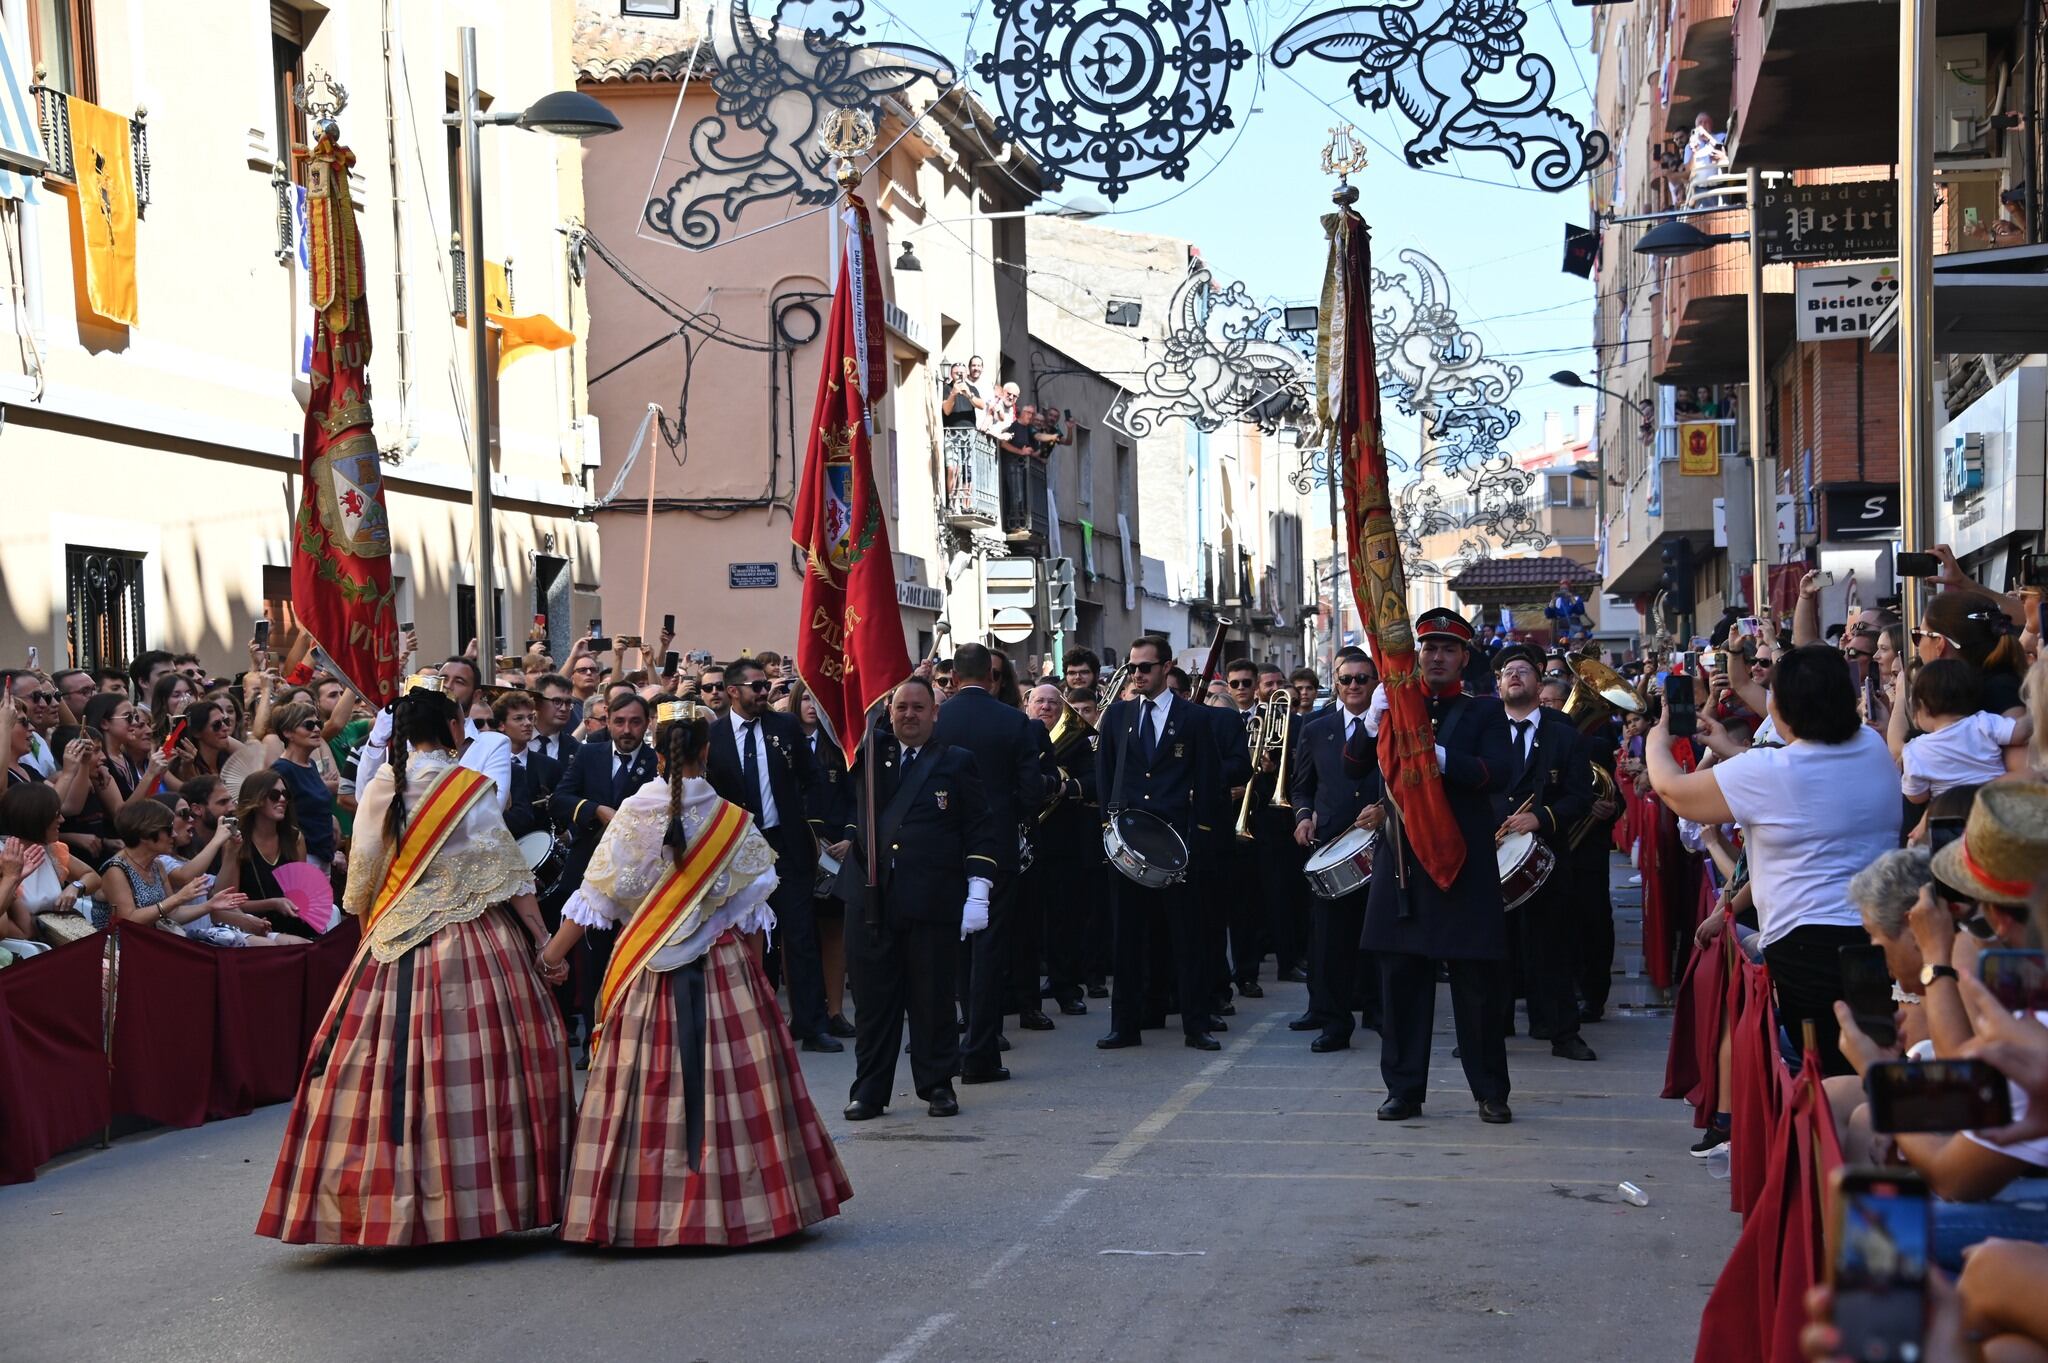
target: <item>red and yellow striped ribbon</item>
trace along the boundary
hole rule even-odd
[[[720,807],[685,853],[681,867],[674,868],[644,900],[616,942],[601,989],[597,1015],[602,1027],[625,989],[664,944],[725,867],[751,822],[751,816],[740,805],[720,800]]]
[[[382,884],[363,922],[362,933],[367,938],[381,917],[416,883],[425,867],[478,800],[495,790],[492,779],[466,767],[451,768],[432,788],[412,814],[403,837],[388,866]]]

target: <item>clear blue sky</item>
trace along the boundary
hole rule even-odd
[[[1330,209],[1331,181],[1318,163],[1330,126],[1349,121],[1367,135],[1370,166],[1356,178],[1377,257],[1390,269],[1400,248],[1417,246],[1446,269],[1460,317],[1494,355],[1521,367],[1525,378],[1512,403],[1523,415],[1509,447],[1540,438],[1545,410],[1568,410],[1587,396],[1560,390],[1546,376],[1563,367],[1590,373],[1593,284],[1561,272],[1564,223],[1591,223],[1584,182],[1556,195],[1530,189],[1502,156],[1467,151],[1436,172],[1408,168],[1399,151],[1415,130],[1394,111],[1374,112],[1355,104],[1346,85],[1350,66],[1304,58],[1288,69],[1252,63],[1233,77],[1229,94],[1239,127],[1204,140],[1185,186],[1157,179],[1134,186],[1101,221],[1119,227],[1186,237],[1200,245],[1220,280],[1243,278],[1255,296],[1312,302],[1320,291],[1325,249],[1318,218]],[[952,56],[993,47],[997,25],[988,0],[869,0],[872,35],[926,43]],[[1555,103],[1591,126],[1590,11],[1559,0],[1524,0],[1526,48],[1549,59],[1556,71]],[[1258,53],[1306,13],[1339,9],[1346,0],[1232,0],[1226,12],[1233,33]],[[1099,197],[1088,184],[1071,180],[1065,197]],[[1488,79],[1520,93],[1510,69]]]

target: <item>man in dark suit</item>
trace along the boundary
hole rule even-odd
[[[867,807],[866,783],[857,757],[854,781],[856,816],[831,850],[842,858],[841,895],[848,905],[849,958],[856,1001],[856,1072],[844,1116],[855,1122],[881,1116],[890,1098],[907,1015],[913,1082],[933,1117],[957,1115],[959,1108],[951,1082],[960,1065],[953,1001],[955,951],[961,936],[988,924],[992,878],[1004,846],[1014,844],[1014,830],[999,824],[989,809],[972,755],[935,739],[938,698],[928,681],[913,675],[898,686],[890,701],[891,732],[878,732],[872,742],[875,810]],[[868,887],[864,860],[870,826],[877,855],[877,886]]]
[[[1054,760],[1060,799],[1034,831],[1035,862],[1024,878],[1022,905],[1040,929],[1049,991],[1063,1015],[1086,1015],[1084,985],[1088,922],[1105,890],[1096,766],[1100,735],[1083,724],[1070,721]],[[1050,731],[1067,713],[1059,688],[1049,683],[1034,687],[1027,706],[1031,717]],[[1018,950],[1020,966],[1028,964],[1034,976],[1036,953]]]
[[[576,734],[580,721],[580,715],[571,684],[566,677],[552,673],[541,676],[535,686],[534,734],[527,746],[529,751],[547,758],[560,770],[566,770],[580,744]]]
[[[1526,644],[1503,649],[1495,658],[1498,689],[1510,731],[1510,783],[1494,797],[1495,814],[1505,834],[1529,834],[1551,852],[1556,864],[1540,886],[1513,914],[1510,928],[1525,983],[1531,1038],[1551,1041],[1553,1056],[1587,1062],[1597,1057],[1580,1036],[1573,977],[1578,962],[1567,835],[1590,811],[1593,783],[1577,730],[1561,713],[1540,706],[1541,654]],[[1512,1021],[1512,996],[1503,1019],[1504,1027]]]
[[[816,777],[810,746],[797,717],[770,709],[771,682],[756,659],[740,658],[722,669],[729,710],[711,725],[705,777],[718,795],[747,809],[777,857],[778,884],[770,899],[789,992],[790,1030],[806,1051],[837,1053],[845,1048],[828,1030],[822,958],[814,907],[817,840],[808,814]]]
[[[1001,1081],[1011,1077],[1000,1059],[1001,1029],[1012,981],[1011,936],[1019,876],[1019,831],[1043,804],[1052,787],[1041,755],[1046,732],[1019,710],[996,699],[989,691],[995,673],[991,650],[972,642],[960,644],[953,654],[955,689],[936,717],[935,741],[965,750],[974,760],[989,813],[1004,840],[998,853],[988,926],[969,937],[966,949],[967,980],[961,996],[968,1021],[959,1077],[966,1084]],[[1035,997],[1019,1001],[1020,1024],[1035,1030],[1050,1026]]]
[[[559,768],[553,760],[532,750],[530,745],[534,737],[536,706],[530,692],[506,689],[493,704],[494,717],[511,750],[510,794],[505,812],[506,823],[515,839],[534,832],[552,832],[552,822],[549,806],[552,790],[559,778]]]
[[[1613,828],[1620,815],[1620,801],[1612,794],[1601,796],[1596,792],[1618,790],[1613,781],[1619,746],[1615,717],[1601,701],[1602,718],[1580,733],[1580,743],[1587,762],[1589,778],[1597,768],[1610,778],[1604,788],[1597,783],[1587,822],[1566,830],[1569,851],[1560,854],[1570,873],[1571,929],[1576,955],[1573,971],[1579,999],[1579,1020],[1582,1024],[1601,1021],[1611,986],[1615,939],[1609,872]],[[1541,692],[1544,706],[1561,712],[1573,689],[1570,676],[1546,679]]]
[[[635,694],[621,693],[608,710],[606,723],[609,742],[584,744],[555,788],[550,801],[556,828],[569,830],[571,842],[562,875],[542,908],[558,919],[562,905],[580,884],[599,841],[618,806],[657,774],[656,758],[645,742],[649,718],[648,702]],[[616,932],[591,928],[584,938],[589,950],[571,959],[576,1012],[589,1019]]]
[[[815,718],[815,703],[808,693],[802,693],[796,713],[804,724],[815,776],[806,808],[807,819],[822,841],[834,840],[853,817],[853,792],[849,783],[845,755]],[[813,890],[813,911],[817,923],[827,1007],[826,1028],[832,1036],[844,1039],[854,1037],[855,1029],[845,1019],[842,1008],[846,973],[844,905],[835,889],[822,893]]]
[[[1438,889],[1401,836],[1382,836],[1376,852],[1361,944],[1378,953],[1382,992],[1381,1071],[1389,1096],[1376,1113],[1381,1120],[1400,1121],[1419,1115],[1426,1093],[1439,961],[1448,975],[1461,1061],[1483,1122],[1512,1121],[1501,999],[1506,995],[1507,934],[1493,843],[1498,823],[1491,798],[1510,778],[1507,720],[1497,699],[1463,695],[1460,681],[1470,656],[1471,626],[1448,609],[1426,611],[1415,623],[1421,681],[1426,689],[1444,795],[1466,849],[1461,869],[1448,890]],[[1380,708],[1375,701],[1373,728],[1378,731]]]
[[[1135,694],[1110,706],[1103,716],[1097,778],[1106,817],[1127,809],[1149,813],[1172,827],[1191,851],[1216,832],[1230,784],[1250,774],[1239,721],[1222,711],[1207,711],[1181,696],[1167,694],[1168,651],[1164,640],[1147,636],[1132,643],[1127,655]],[[1141,1045],[1140,1029],[1149,1007],[1146,968],[1151,937],[1168,936],[1186,1046],[1211,1052],[1221,1047],[1210,1035],[1209,988],[1200,911],[1192,888],[1184,881],[1158,889],[1145,888],[1121,874],[1112,876],[1115,922],[1114,971],[1110,1032],[1096,1043],[1103,1050]],[[1229,732],[1239,733],[1234,748],[1225,741]]]
[[[1294,842],[1301,849],[1323,846],[1354,828],[1377,831],[1385,819],[1375,741],[1367,726],[1371,673],[1362,651],[1346,647],[1337,657],[1334,676],[1336,704],[1303,724],[1289,761]],[[1353,1005],[1363,1002],[1367,1027],[1379,1024],[1377,965],[1359,947],[1367,900],[1366,886],[1335,899],[1314,898],[1310,906],[1311,934],[1308,1011],[1290,1027],[1318,1031],[1310,1049],[1320,1054],[1348,1048],[1354,1031]],[[1373,967],[1373,978],[1362,978],[1362,967]]]

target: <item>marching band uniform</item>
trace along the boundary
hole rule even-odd
[[[957,748],[974,763],[983,800],[1002,841],[997,853],[988,927],[971,935],[962,952],[968,969],[960,1000],[967,1016],[967,1031],[960,1061],[960,1078],[968,1084],[1009,1078],[1000,1058],[1000,1033],[1012,982],[1011,938],[1019,880],[1019,831],[1026,819],[1034,818],[1050,790],[1040,752],[1046,736],[1042,725],[994,697],[980,683],[960,682],[938,713],[932,744]],[[1024,1002],[1034,1014],[1039,1006],[1035,997]]]
[[[892,734],[878,728],[869,747],[876,769],[872,811],[861,770],[852,774],[855,815],[842,834],[852,845],[839,875],[840,896],[847,904],[847,948],[856,1003],[856,1071],[846,1115],[855,1121],[879,1115],[888,1105],[908,1019],[910,1062],[915,1090],[939,1116],[958,1112],[950,1083],[960,1068],[960,1045],[954,1012],[956,962],[965,902],[977,887],[986,896],[1006,842],[1014,848],[1014,826],[999,825],[988,806],[972,754],[934,738],[906,754]],[[873,826],[878,858],[878,885],[866,885],[865,856],[867,827]]]
[[[563,1025],[532,965],[532,945],[505,902],[534,888],[486,777],[458,765],[446,748],[415,749],[404,771],[405,830],[396,847],[384,846],[384,818],[398,787],[396,767],[382,766],[362,796],[343,907],[363,920],[363,944],[318,1029],[286,1129],[256,1233],[294,1243],[398,1246],[485,1238],[558,1222],[572,1093]],[[438,697],[453,725],[455,706]]]
[[[1276,979],[1307,956],[1302,928],[1308,921],[1308,892],[1304,869],[1308,852],[1293,841],[1296,814],[1291,808],[1274,808],[1270,802],[1282,773],[1261,776],[1263,784],[1255,796],[1253,820],[1258,899],[1264,913],[1253,917],[1260,937],[1254,949],[1259,954],[1239,971],[1240,992],[1258,998],[1263,992],[1258,982],[1259,964],[1268,949],[1275,955]],[[1290,713],[1287,746],[1289,784],[1310,715]]]
[[[735,706],[712,722],[705,775],[715,792],[754,815],[755,825],[776,854],[779,883],[771,899],[789,998],[790,1031],[809,1049],[836,1053],[845,1049],[828,1031],[822,959],[814,909],[817,841],[807,815],[815,778],[811,748],[796,716],[770,710],[749,721]]]
[[[1083,1015],[1087,1011],[1084,993],[1090,915],[1097,911],[1100,892],[1107,888],[1101,843],[1101,819],[1096,764],[1101,742],[1099,733],[1089,733],[1075,754],[1072,767],[1057,769],[1066,795],[1038,827],[1035,863],[1029,876],[1044,928],[1044,952],[1049,992],[1064,1015]]]
[[[1531,1037],[1551,1041],[1553,1053],[1566,1058],[1591,1060],[1595,1056],[1580,1038],[1573,976],[1578,963],[1567,837],[1592,804],[1592,780],[1576,727],[1562,713],[1534,705],[1528,714],[1518,719],[1509,714],[1511,782],[1493,797],[1497,826],[1524,807],[1539,823],[1535,836],[1557,859],[1550,874],[1513,915],[1510,930],[1527,997]],[[1495,658],[1496,670],[1512,661],[1525,661],[1541,675],[1541,655],[1524,644],[1502,650]],[[1512,1024],[1512,994],[1504,1002],[1503,1028]]]
[[[1251,787],[1253,839],[1240,841],[1235,835],[1237,804],[1229,805],[1216,842],[1224,874],[1216,878],[1211,929],[1214,954],[1221,972],[1215,998],[1227,1005],[1233,987],[1255,998],[1245,986],[1257,989],[1257,976],[1264,949],[1261,915],[1275,910],[1263,901],[1258,842],[1265,800],[1271,795],[1274,776],[1263,769],[1263,752],[1254,764],[1247,744],[1261,712],[1256,703],[1249,708],[1216,711],[1237,721],[1230,733],[1247,753],[1247,782]]]
[[[1163,690],[1158,696],[1116,701],[1104,714],[1096,774],[1106,816],[1128,808],[1153,814],[1171,825],[1189,847],[1197,876],[1202,870],[1202,846],[1219,828],[1229,837],[1225,811],[1229,786],[1250,773],[1239,720]],[[1185,1045],[1206,1051],[1221,1048],[1208,1034],[1211,981],[1206,966],[1198,891],[1185,882],[1153,890],[1118,874],[1112,877],[1115,930],[1111,1032],[1096,1043],[1102,1049],[1141,1045],[1140,1027],[1149,1009],[1146,972],[1150,937],[1169,938]]]
[[[1616,808],[1607,818],[1593,821],[1576,847],[1566,853],[1574,908],[1572,935],[1579,948],[1575,974],[1581,1004],[1580,1021],[1598,1021],[1603,1016],[1610,989],[1615,948],[1615,932],[1609,873],[1612,831],[1620,816],[1620,799],[1612,797]],[[1612,721],[1580,737],[1589,768],[1603,768],[1610,779],[1615,776],[1618,747]],[[1609,783],[1607,790],[1618,790],[1618,784]]]
[[[549,808],[552,790],[559,780],[559,769],[552,759],[531,750],[511,756],[510,798],[505,811],[506,823],[515,839],[537,831],[545,832],[551,829]]]
[[[1396,868],[1396,838],[1382,837],[1377,847],[1361,945],[1379,954],[1383,1015],[1381,1069],[1389,1096],[1378,1113],[1383,1120],[1403,1120],[1419,1111],[1426,1094],[1439,961],[1447,971],[1462,1066],[1485,1121],[1508,1121],[1509,1079],[1500,1001],[1508,989],[1504,967],[1508,941],[1496,860],[1491,854],[1498,825],[1491,797],[1509,779],[1509,730],[1499,700],[1450,690],[1429,695],[1428,708],[1438,747],[1444,751],[1442,789],[1467,851],[1459,873],[1448,891],[1439,889],[1402,841],[1406,886]],[[1425,612],[1414,625],[1418,642],[1434,635],[1470,645],[1471,627],[1447,609]]]
[[[1289,764],[1294,820],[1313,823],[1313,842],[1319,848],[1354,826],[1363,808],[1381,798],[1382,786],[1374,738],[1366,729],[1364,711],[1354,715],[1341,704],[1334,704],[1304,723]],[[1367,1026],[1377,1025],[1380,1011],[1376,963],[1360,949],[1369,885],[1333,900],[1314,898],[1310,906],[1311,934],[1308,1017],[1319,1024],[1320,1034],[1310,1045],[1318,1053],[1348,1048],[1354,1030],[1353,1001],[1362,998]],[[1364,978],[1364,966],[1373,966],[1372,978]]]
[[[1053,1024],[1043,1011],[1042,967],[1046,955],[1048,934],[1046,882],[1051,874],[1047,832],[1037,817],[1053,791],[1060,789],[1064,780],[1047,729],[1027,717],[1036,733],[1039,773],[1044,794],[1036,804],[1019,810],[1020,830],[1033,851],[1030,867],[1020,869],[1017,890],[1012,899],[1009,956],[1010,977],[1006,1010],[1018,1013],[1021,1027],[1028,1030],[1052,1030]]]
[[[622,928],[601,993],[598,1031],[571,1152],[561,1238],[574,1242],[635,1247],[750,1244],[791,1235],[834,1214],[852,1190],[836,1151],[812,1104],[789,1031],[746,938],[772,928],[776,855],[743,808],[719,797],[701,777],[681,777],[685,854],[679,868],[664,841],[669,825],[669,780],[656,776],[625,801],[605,830],[580,887],[564,906],[564,918],[591,928]]]

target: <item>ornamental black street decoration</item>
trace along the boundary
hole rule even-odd
[[[1162,340],[1162,353],[1144,371],[1141,391],[1120,393],[1105,416],[1105,423],[1141,440],[1166,420],[1181,419],[1205,432],[1215,432],[1231,421],[1247,420],[1269,433],[1308,416],[1312,357],[1303,354],[1298,339],[1283,330],[1283,308],[1256,304],[1243,282],[1217,286],[1206,263],[1196,255],[1168,307],[1171,330]]]
[[[1191,152],[1205,136],[1232,128],[1235,119],[1226,98],[1231,75],[1251,61],[1252,52],[1229,32],[1225,11],[1230,0],[1149,0],[1135,7],[1116,0],[1093,6],[1070,0],[994,0],[998,26],[995,49],[974,61],[974,71],[993,88],[1000,110],[997,132],[1028,147],[1044,172],[1049,189],[1058,190],[1069,176],[1094,183],[1113,202],[1146,177],[1185,180]]]
[[[706,73],[717,100],[714,111],[688,126],[683,148],[664,147],[663,162],[686,168],[663,190],[661,168],[643,214],[645,228],[684,247],[703,250],[784,220],[778,217],[741,230],[741,217],[760,204],[781,199],[812,208],[834,202],[840,191],[833,178],[833,158],[819,146],[818,131],[835,111],[863,111],[881,125],[880,99],[927,80],[935,100],[949,92],[959,79],[952,63],[930,48],[906,43],[867,41],[869,0],[781,0],[767,21],[751,15],[744,0],[719,0],[704,21],[708,30],[690,64],[691,73]],[[678,112],[691,87],[687,77],[678,95]]]
[[[1527,162],[1530,181],[1542,190],[1561,191],[1606,160],[1611,148],[1606,133],[1591,130],[1550,103],[1555,83],[1554,69],[1544,57],[1524,51],[1525,15],[1514,0],[1423,0],[1410,4],[1347,7],[1319,14],[1286,30],[1269,50],[1275,65],[1286,69],[1303,56],[1357,65],[1348,82],[1357,103],[1380,111],[1392,107],[1420,130],[1402,149],[1409,166],[1423,169],[1445,161],[1456,150],[1498,152],[1520,171]],[[1521,52],[1512,78],[1502,75],[1508,58]],[[1529,143],[1546,147],[1529,163]],[[1497,75],[1483,97],[1478,85]]]

